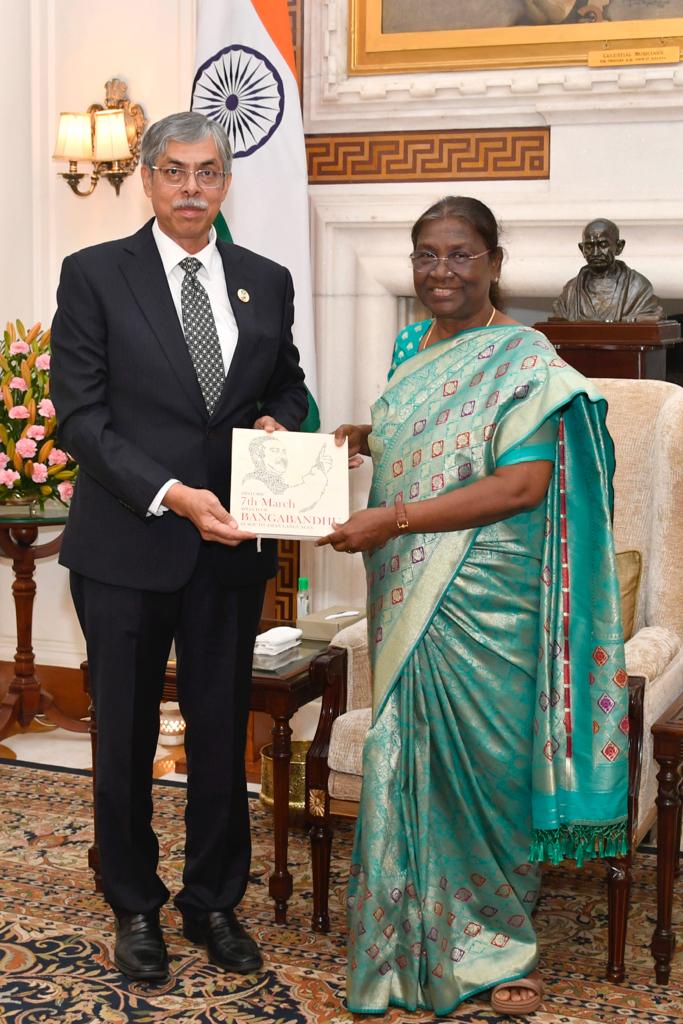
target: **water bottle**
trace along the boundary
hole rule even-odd
[[[298,581],[297,600],[297,620],[310,614],[310,601],[309,582],[307,577],[299,577]]]

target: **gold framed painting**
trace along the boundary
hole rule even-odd
[[[453,70],[473,70],[580,65],[601,66],[619,64],[678,63],[683,45],[683,0],[486,0],[423,0],[418,4],[411,0],[350,0],[349,51],[349,73],[362,75]]]

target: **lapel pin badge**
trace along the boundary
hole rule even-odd
[[[241,288],[237,292],[237,296],[240,301],[247,304],[250,300],[250,295],[245,289]]]

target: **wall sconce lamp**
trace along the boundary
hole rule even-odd
[[[144,112],[139,104],[134,104],[127,98],[127,84],[118,78],[106,82],[106,106],[92,104],[85,113],[61,113],[56,144],[53,159],[69,161],[69,171],[60,173],[74,193],[81,197],[91,195],[101,177],[106,177],[119,196],[121,184],[135,169],[139,160],[141,139],[146,123]],[[78,171],[78,160],[91,161],[93,166],[88,191],[80,191],[79,186],[85,174]]]

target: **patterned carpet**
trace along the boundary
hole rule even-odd
[[[204,951],[192,948],[179,932],[179,915],[171,908],[164,908],[163,924],[170,952],[172,978],[158,988],[127,982],[110,964],[113,940],[110,914],[93,889],[86,853],[91,840],[90,779],[87,775],[0,762],[0,1024],[228,1024],[349,1024],[353,1019],[343,1007],[344,948],[342,902],[351,835],[349,826],[339,828],[333,852],[333,929],[329,936],[314,935],[309,928],[311,902],[307,839],[300,832],[291,834],[290,867],[296,881],[287,927],[274,926],[267,888],[272,849],[268,815],[256,800],[252,801],[254,848],[253,879],[242,907],[241,917],[262,946],[266,961],[264,973],[244,979],[224,974],[206,962]],[[538,1024],[592,1024],[596,1022],[683,1024],[683,965],[678,957],[668,989],[655,985],[649,946],[655,907],[654,856],[642,852],[638,858],[627,954],[628,983],[620,988],[604,982],[606,904],[602,866],[580,874],[558,869],[547,872],[537,922],[542,949],[542,968],[547,990],[543,1009],[532,1018]],[[176,889],[181,868],[184,788],[170,784],[155,785],[156,825],[161,839],[163,874],[170,889]],[[462,1005],[450,1020],[491,1023],[511,1019],[498,1017],[483,998]],[[391,1024],[425,1024],[433,1015],[392,1010],[384,1020]]]

